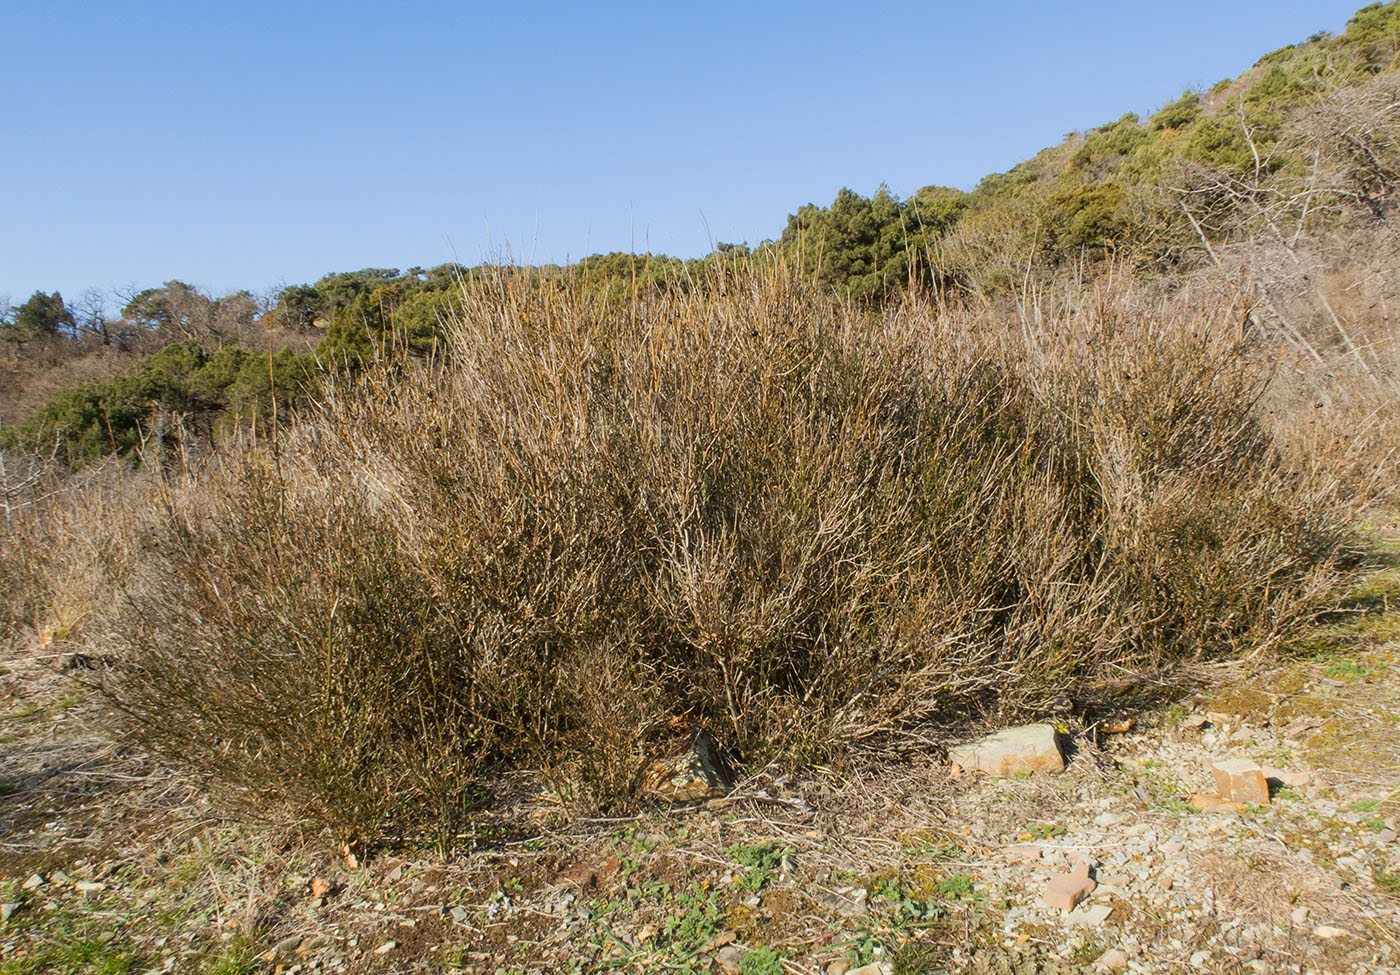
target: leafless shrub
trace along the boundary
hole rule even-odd
[[[506,281],[467,293],[447,358],[382,366],[331,388],[322,404],[272,442],[245,449],[162,491],[163,524],[148,534],[147,570],[130,581],[115,634],[125,662],[112,692],[146,742],[203,770],[264,810],[290,808],[364,840],[431,830],[447,844],[503,772],[537,769],[575,803],[634,804],[648,758],[683,720],[707,725],[744,760],[843,761],[929,721],[1036,710],[1067,689],[1080,697],[1138,686],[1183,658],[1263,646],[1313,611],[1349,556],[1348,515],[1333,485],[1277,451],[1257,406],[1266,382],[1243,307],[1224,305],[1187,316],[1139,304],[1129,290],[1043,298],[1010,322],[954,315],[914,300],[878,319],[814,292],[782,265],[721,273],[688,293],[619,303]]]
[[[52,644],[85,644],[88,639],[99,640],[124,583],[143,562],[137,544],[150,515],[146,478],[111,463],[96,465],[74,476],[50,456],[7,453],[0,460],[0,515],[0,626],[11,640],[35,641],[44,648]]]

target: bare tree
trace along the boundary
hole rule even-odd
[[[1327,365],[1331,347],[1379,389],[1387,369],[1377,345],[1390,342],[1388,307],[1396,286],[1384,272],[1400,259],[1400,236],[1392,221],[1400,161],[1400,82],[1389,76],[1365,86],[1332,89],[1313,98],[1290,118],[1275,141],[1264,141],[1242,105],[1237,122],[1253,163],[1241,169],[1188,164],[1170,190],[1213,264],[1254,290],[1271,324],[1314,365]],[[1362,291],[1373,294],[1379,304],[1382,329],[1368,328],[1349,317],[1337,303],[1343,295]]]

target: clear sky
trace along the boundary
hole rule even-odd
[[[883,182],[901,196],[933,182],[967,188],[1076,130],[1157,108],[1189,86],[1206,86],[1248,68],[1260,55],[1324,28],[1338,33],[1361,0],[1178,0],[1174,2],[773,2],[402,2],[7,0],[0,1],[0,95],[6,137],[0,148],[0,294],[20,303],[34,290],[148,287],[176,277],[217,293],[312,280],[329,271],[478,261],[507,247],[518,260],[565,261],[591,252],[633,249],[697,257],[719,241],[758,241],[779,234],[787,215],[806,202],[828,204],[842,185],[869,195]]]

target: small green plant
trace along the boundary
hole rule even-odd
[[[1400,896],[1400,873],[1389,871],[1379,866],[1375,866],[1372,873],[1374,881],[1378,889],[1390,894]]]
[[[135,954],[110,938],[110,932],[101,932],[88,923],[67,915],[55,919],[46,917],[44,941],[27,956],[0,960],[0,975],[87,975],[128,975],[137,969],[139,960]]]
[[[974,893],[974,888],[971,876],[965,873],[953,873],[942,878],[938,884],[938,890],[940,894],[947,898],[955,900],[970,899]]]
[[[895,927],[905,927],[939,919],[946,914],[946,909],[935,900],[927,900],[914,897],[905,897],[899,901],[893,921]]]
[[[676,905],[680,912],[667,917],[662,929],[673,956],[687,957],[699,951],[721,928],[722,914],[719,902],[718,891],[701,884],[691,884],[686,890],[676,896]]]
[[[736,882],[749,891],[757,891],[774,879],[784,856],[791,852],[790,848],[782,844],[771,841],[757,844],[736,844],[729,849],[729,855],[740,865],[748,869]]]
[[[884,951],[883,943],[869,931],[860,931],[850,941],[839,944],[832,947],[845,947],[847,951],[847,957],[851,962],[853,967],[857,967],[870,964],[882,955]]]
[[[204,975],[253,975],[257,969],[252,940],[244,936],[240,936],[223,948],[218,955],[208,962],[203,971]]]
[[[780,955],[773,949],[765,945],[760,945],[752,949],[744,955],[740,963],[740,975],[783,975],[784,971]]]
[[[1329,665],[1323,670],[1324,675],[1332,679],[1351,680],[1363,678],[1371,674],[1370,669],[1347,660]]]
[[[1109,946],[1096,937],[1090,937],[1074,951],[1074,959],[1079,965],[1090,966],[1108,950]]]
[[[894,975],[925,975],[943,970],[938,949],[932,946],[910,941],[900,946],[893,954],[892,963]]]

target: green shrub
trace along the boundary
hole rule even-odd
[[[1201,99],[1194,91],[1185,91],[1180,98],[1152,116],[1150,122],[1154,130],[1182,128],[1194,121],[1200,113],[1199,104]]]
[[[1134,224],[1126,193],[1117,184],[1107,183],[1079,187],[1059,194],[1053,200],[1053,218],[1054,246],[1063,254],[1071,256],[1085,250],[1100,254],[1111,245],[1127,237],[1133,228]]]
[[[194,341],[168,344],[103,384],[80,384],[67,388],[46,401],[14,431],[5,431],[4,446],[38,452],[57,442],[59,456],[73,469],[110,454],[134,460],[140,448],[173,447],[183,432],[202,434],[207,442],[229,426],[254,424],[264,428],[272,413],[274,388],[278,407],[284,411],[315,385],[318,369],[311,358],[284,350],[270,357],[231,346],[206,354]]]

